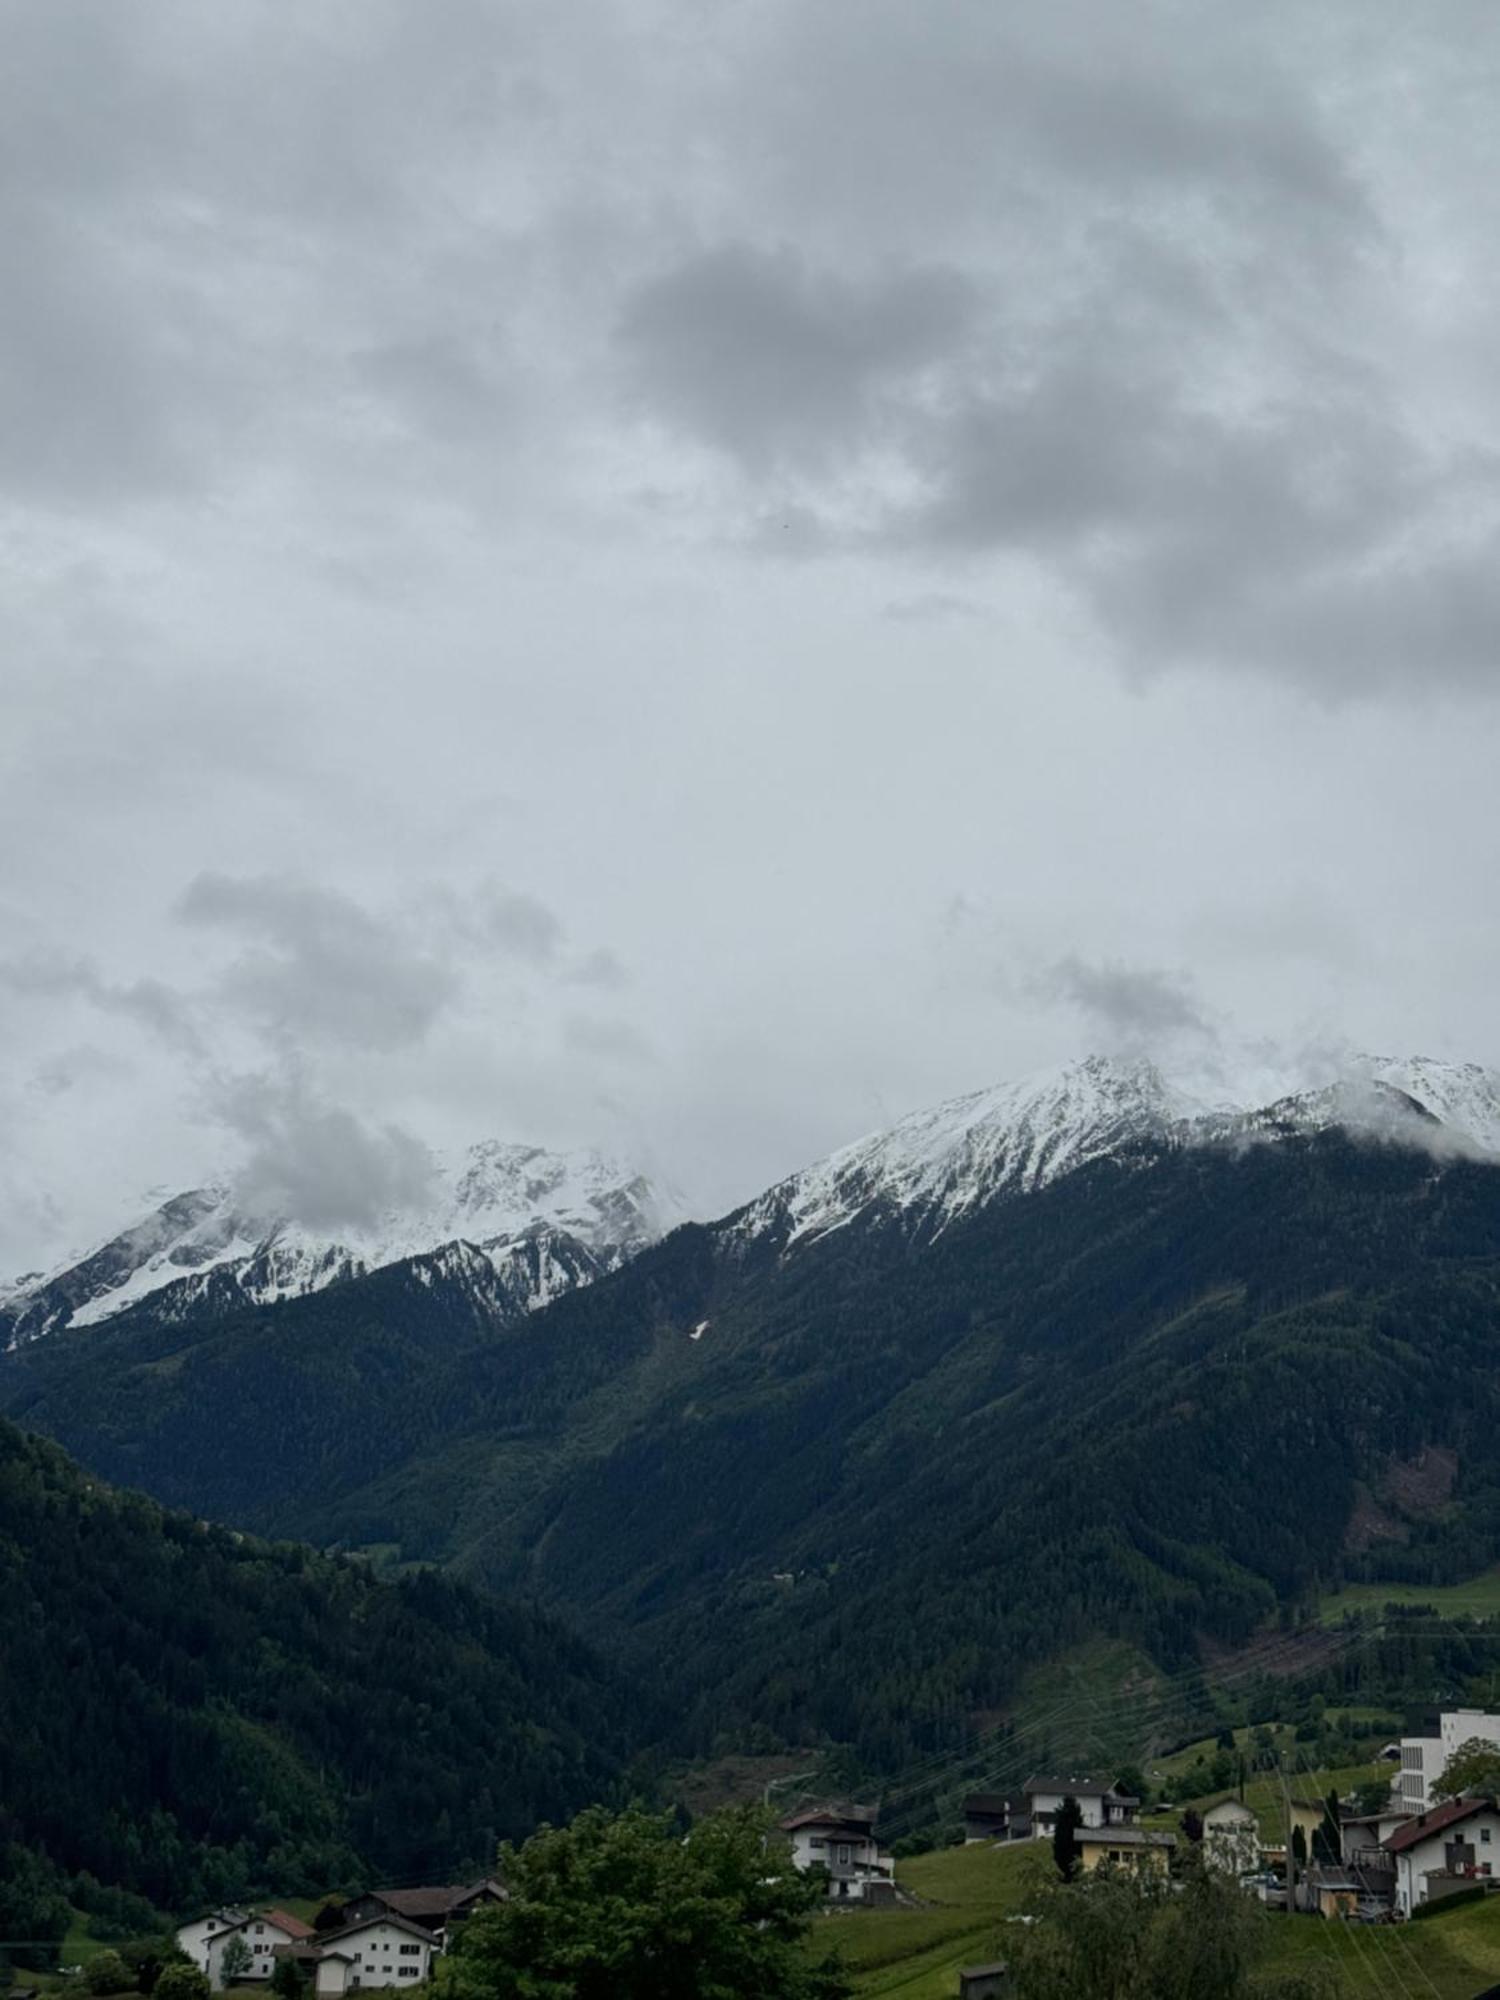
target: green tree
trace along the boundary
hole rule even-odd
[[[727,1995],[755,1996],[755,2000],[843,2000],[850,1989],[836,1960],[813,1958],[805,1944],[812,1911],[823,1898],[822,1877],[798,1874],[785,1856],[768,1853],[769,1817],[753,1809],[734,1809],[703,1818],[685,1838],[667,1814],[592,1808],[563,1828],[543,1827],[521,1847],[501,1846],[499,1866],[510,1893],[507,1902],[481,1909],[463,1926],[448,1963],[459,2000],[718,2000]]]
[[[1131,1765],[1123,1768],[1114,1779],[1114,1789],[1126,1795],[1139,1799],[1144,1803],[1150,1799],[1150,1786],[1140,1766]]]
[[[1500,1793],[1500,1746],[1477,1737],[1465,1741],[1451,1756],[1433,1787],[1435,1797],[1447,1799],[1456,1798],[1466,1793]]]
[[[1006,1942],[1017,2000],[1228,2000],[1309,2000],[1329,1994],[1332,1982],[1267,1979],[1260,1967],[1272,1939],[1270,1918],[1232,1882],[1190,1855],[1175,1888],[1163,1873],[1109,1866],[1043,1892],[1037,1912],[1043,1920]]]
[[[1063,1799],[1054,1824],[1052,1843],[1053,1856],[1059,1878],[1064,1882],[1070,1882],[1077,1872],[1079,1861],[1078,1833],[1082,1823],[1082,1812],[1077,1799],[1069,1795]]]
[[[270,1983],[271,1991],[282,2000],[299,2000],[304,1990],[303,1974],[297,1960],[288,1954],[278,1957],[274,1966]]]
[[[184,1960],[171,1963],[163,1967],[156,1981],[152,2000],[209,2000],[210,1989],[207,1976],[196,1966]]]
[[[68,1930],[72,1915],[62,1885],[55,1872],[39,1853],[15,1843],[0,1845],[0,1938],[28,1940],[26,1944],[9,1945],[0,1951],[0,1962],[35,1970],[48,1969],[56,1963],[57,1948]]]
[[[94,1995],[118,1994],[131,1990],[136,1986],[134,1976],[119,1952],[114,1950],[105,1950],[97,1953],[86,1963],[84,1978],[89,1992]]]
[[[220,1963],[224,1986],[231,1986],[241,1981],[250,1970],[253,1960],[251,1951],[243,1935],[234,1932],[228,1939],[223,1949]]]
[[[1366,1815],[1384,1812],[1390,1806],[1392,1785],[1390,1778],[1381,1778],[1368,1781],[1354,1789],[1355,1814]]]

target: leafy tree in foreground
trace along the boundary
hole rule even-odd
[[[1064,1882],[1070,1882],[1077,1872],[1079,1861],[1078,1833],[1082,1823],[1082,1812],[1077,1800],[1070,1795],[1064,1798],[1055,1821],[1052,1839],[1052,1853],[1059,1877]]]
[[[1472,1738],[1459,1745],[1432,1788],[1437,1798],[1456,1798],[1467,1792],[1500,1793],[1500,1745],[1478,1738]]]
[[[135,1979],[119,1952],[111,1950],[97,1952],[88,1962],[83,1977],[91,1995],[117,1994],[134,1989]]]
[[[210,1989],[207,1976],[196,1966],[183,1960],[165,1965],[157,1978],[152,2000],[209,2000]]]
[[[289,1955],[277,1958],[271,1977],[270,1988],[279,2000],[299,2000],[304,1990],[303,1974],[296,1960]]]
[[[1005,1940],[1017,2000],[1322,2000],[1333,1991],[1320,1966],[1312,1976],[1266,1977],[1259,1970],[1271,1938],[1267,1913],[1234,1884],[1190,1856],[1177,1888],[1158,1871],[1103,1867],[1072,1882],[1052,1886],[1037,1902],[1041,1922]]]
[[[768,1817],[752,1809],[730,1810],[702,1819],[685,1838],[669,1816],[631,1810],[618,1815],[594,1807],[560,1830],[545,1826],[519,1849],[502,1845],[499,1870],[511,1893],[505,1903],[480,1910],[464,1925],[449,1962],[451,1982],[460,2000],[794,2000],[843,2000],[850,1988],[835,1960],[813,1958],[805,1942],[812,1911],[823,1898],[822,1876],[798,1874],[784,1857],[767,1848]]]

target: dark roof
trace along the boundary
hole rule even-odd
[[[1012,1810],[1010,1798],[1001,1795],[986,1793],[979,1793],[968,1796],[963,1803],[964,1814],[1007,1814]]]
[[[783,1831],[791,1832],[810,1825],[821,1824],[851,1829],[860,1828],[872,1834],[877,1808],[845,1804],[823,1806],[804,1809],[790,1815],[779,1822]]]
[[[1006,1974],[1008,1970],[1007,1962],[997,1961],[984,1964],[962,1967],[960,1974],[960,1978],[977,1978],[999,1976]]]
[[[386,1913],[361,1918],[337,1931],[323,1934],[322,1941],[323,1947],[368,1929],[380,1923],[387,1923],[430,1945],[435,1944],[430,1931],[398,1914]]]
[[[471,1894],[472,1885],[442,1885],[432,1886],[377,1888],[367,1893],[399,1913],[405,1914],[415,1911],[445,1911],[464,1901]]]
[[[1133,1826],[1079,1827],[1074,1835],[1080,1844],[1133,1845],[1176,1847],[1176,1838],[1170,1832]]]
[[[1040,1776],[1028,1779],[1022,1790],[1029,1796],[1039,1793],[1055,1793],[1077,1797],[1116,1797],[1122,1802],[1139,1804],[1139,1801],[1115,1792],[1111,1784],[1086,1778]]]
[[[1417,1816],[1393,1832],[1383,1844],[1386,1851],[1393,1854],[1403,1852],[1435,1834],[1460,1823],[1480,1812],[1497,1810],[1496,1799],[1489,1797],[1459,1800]]]

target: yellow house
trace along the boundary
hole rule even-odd
[[[1076,1836],[1080,1865],[1087,1872],[1107,1863],[1138,1868],[1151,1868],[1163,1873],[1167,1871],[1176,1843],[1173,1834],[1134,1826],[1114,1826],[1110,1827],[1079,1829]]]

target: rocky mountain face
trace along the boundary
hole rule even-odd
[[[497,1312],[533,1311],[570,1288],[612,1271],[682,1218],[680,1205],[641,1173],[596,1151],[563,1154],[487,1141],[434,1171],[427,1202],[358,1228],[329,1232],[247,1212],[230,1188],[214,1187],[178,1193],[97,1249],[51,1272],[28,1277],[0,1294],[0,1346],[12,1347],[65,1328],[96,1326],[149,1300],[158,1319],[188,1322],[302,1296],[402,1261],[428,1259],[449,1246],[464,1245],[489,1267],[486,1287]]]

